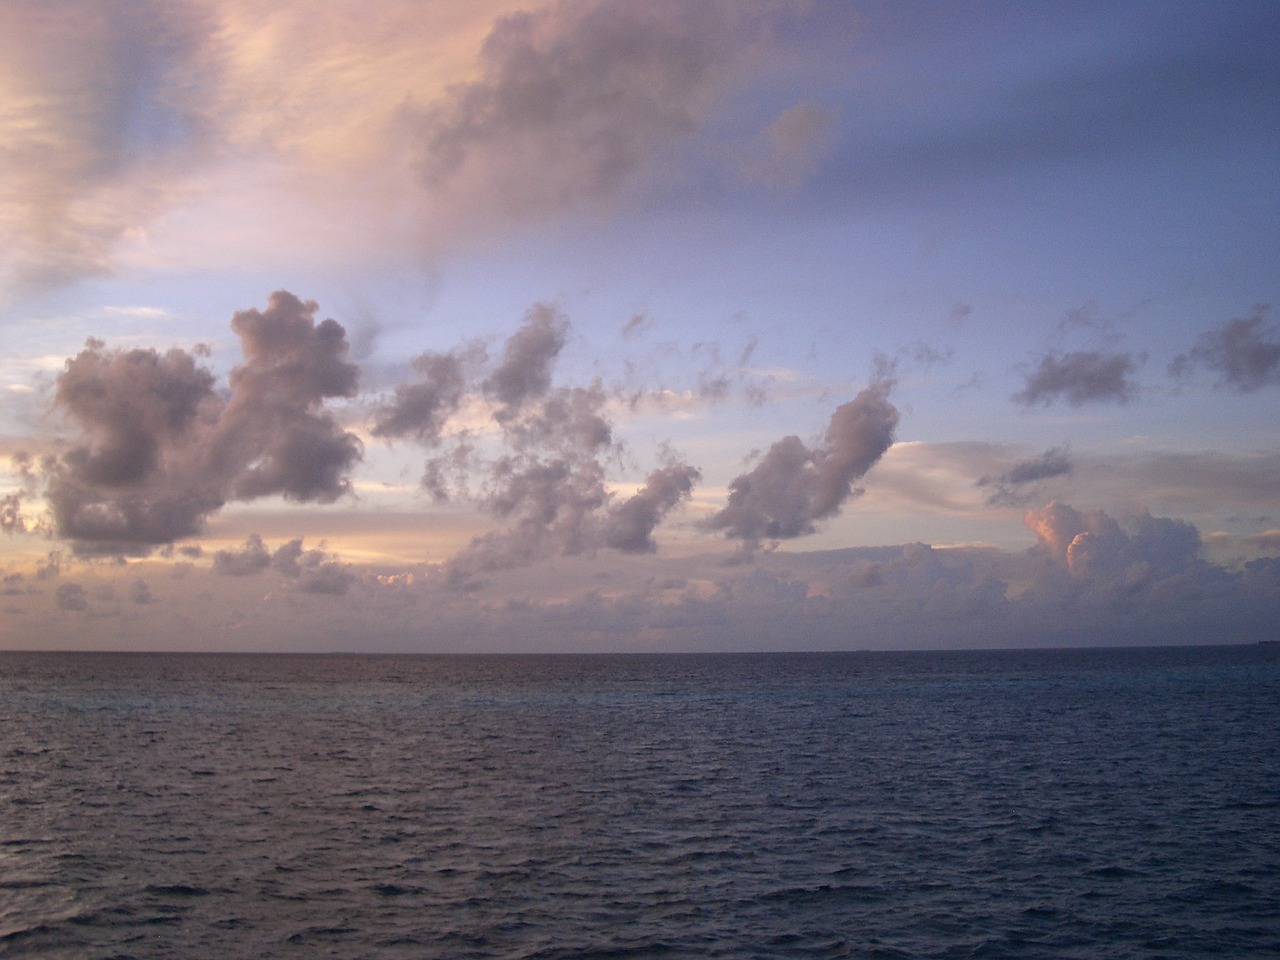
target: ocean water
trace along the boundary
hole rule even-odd
[[[1137,650],[761,655],[479,657],[0,654],[0,958],[589,958],[602,957],[1163,958],[1280,956],[1280,647],[1252,646]]]

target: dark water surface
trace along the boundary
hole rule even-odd
[[[1280,647],[1151,650],[599,657],[439,657],[0,654],[0,958],[932,957],[1280,957]]]

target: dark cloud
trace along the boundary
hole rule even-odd
[[[348,346],[342,326],[330,319],[315,323],[316,302],[302,300],[284,290],[271,294],[267,311],[249,310],[235,313],[231,327],[240,337],[246,362],[230,372],[232,395],[221,420],[215,444],[237,470],[232,488],[235,499],[251,499],[276,493],[297,501],[332,502],[351,489],[345,473],[360,460],[362,449],[358,438],[341,430],[330,414],[319,409],[324,399],[354,396],[357,388],[358,366],[345,360]]]
[[[1267,324],[1265,317],[1269,305],[1256,305],[1250,317],[1234,319],[1200,336],[1190,351],[1175,358],[1169,368],[1173,376],[1184,376],[1196,367],[1203,367],[1219,374],[1219,384],[1242,393],[1252,392],[1267,386],[1280,384],[1280,333],[1275,324]]]
[[[1130,379],[1135,368],[1135,361],[1129,353],[1106,354],[1093,351],[1052,353],[1042,357],[1035,369],[1027,375],[1025,388],[1013,397],[1016,402],[1029,406],[1039,403],[1046,405],[1062,398],[1075,407],[1091,402],[1129,402],[1136,394],[1136,388]]]
[[[1045,452],[1041,457],[1034,460],[1019,462],[1000,478],[1003,482],[1015,485],[1019,485],[1057,476],[1068,475],[1072,472],[1072,464],[1065,450],[1055,447]]]
[[[521,328],[507,340],[496,368],[480,380],[474,391],[496,405],[492,414],[499,449],[486,455],[464,435],[454,448],[428,461],[422,485],[439,500],[451,495],[449,479],[470,475],[478,479],[479,492],[460,491],[505,526],[479,537],[445,564],[444,580],[453,587],[472,587],[478,574],[521,566],[552,556],[574,556],[604,547],[642,553],[654,549],[653,530],[668,512],[687,497],[699,474],[695,469],[673,460],[651,474],[644,488],[627,502],[616,503],[606,484],[609,469],[623,454],[604,409],[611,398],[599,379],[579,387],[553,386],[553,365],[568,339],[569,321],[548,305],[537,305],[529,311]]]
[[[334,596],[345,595],[357,578],[346,564],[336,561],[325,561],[303,572],[298,581],[297,589],[305,593]]]
[[[101,341],[89,340],[84,351],[69,361],[57,381],[53,406],[80,426],[83,438],[49,468],[48,498],[60,537],[132,552],[129,545],[159,543],[198,532],[204,517],[225,502],[217,480],[202,464],[211,430],[225,404],[214,388],[214,377],[183,350],[108,350]]]
[[[373,435],[386,438],[408,438],[425,445],[437,444],[445,422],[458,409],[467,388],[461,359],[453,354],[427,353],[414,358],[411,365],[420,378],[419,382],[397,385],[391,401],[376,409],[372,431]]]
[[[505,527],[474,539],[468,547],[448,560],[444,572],[447,584],[456,587],[470,587],[476,574],[522,566],[550,556],[573,556],[595,548],[594,524],[597,514],[608,502],[603,470],[593,457],[579,460],[503,458],[492,467],[493,492],[484,500],[484,506],[495,517],[507,523]]]
[[[325,549],[304,549],[303,538],[295,538],[284,543],[273,551],[267,547],[260,535],[255,533],[248,536],[244,544],[236,550],[220,550],[215,555],[212,569],[215,574],[234,576],[258,575],[270,570],[291,581],[299,592],[333,595],[343,595],[356,578],[347,564],[335,559]]]
[[[1019,488],[1047,479],[1070,475],[1073,471],[1073,465],[1065,449],[1056,447],[1048,450],[1038,458],[1019,462],[1003,473],[995,476],[984,475],[976,482],[977,486],[991,486],[995,488],[986,500],[989,505],[1022,505],[1030,494]]]
[[[322,407],[325,399],[355,395],[357,367],[345,360],[347,346],[342,327],[330,319],[315,323],[316,304],[280,290],[270,296],[268,309],[237,312],[231,324],[241,341],[246,361],[231,371],[229,395],[216,389],[213,375],[184,350],[114,350],[92,339],[58,377],[53,407],[79,427],[81,437],[64,455],[45,464],[47,492],[57,535],[73,542],[80,553],[139,554],[202,530],[205,519],[228,502],[278,494],[295,501],[331,502],[351,489],[346,475],[363,454],[356,435],[343,431]]]
[[[82,586],[73,582],[68,582],[59,585],[55,593],[55,602],[58,609],[69,611],[81,612],[87,610],[89,604],[88,595]]]
[[[648,477],[643,488],[629,499],[611,507],[605,521],[604,542],[606,546],[625,552],[635,553],[656,551],[656,544],[653,539],[653,531],[667,513],[690,495],[694,486],[701,477],[700,471],[686,464],[675,463],[653,471]]]
[[[816,531],[817,521],[833,516],[853,493],[853,483],[870,469],[891,445],[899,414],[888,400],[889,383],[874,384],[834,412],[822,443],[809,447],[795,435],[776,441],[752,471],[731,481],[728,505],[706,522],[709,529],[725,531],[726,536],[752,544],[765,540],[789,539]]]
[[[498,414],[500,420],[513,416],[525,402],[542,396],[550,388],[552,365],[566,343],[569,326],[567,319],[552,307],[545,304],[536,304],[528,312],[521,328],[507,340],[499,367],[483,382],[485,393],[505,406]]]
[[[428,109],[406,111],[406,118],[421,148],[421,168],[427,185],[435,192],[452,192],[473,200],[472,207],[494,207],[508,216],[540,215],[586,203],[608,203],[619,197],[675,146],[695,135],[738,64],[774,14],[710,0],[696,4],[634,3],[598,0],[512,14],[499,20],[482,48],[477,79],[454,87],[443,101]]]
[[[606,469],[604,460],[617,452],[611,426],[601,413],[607,397],[598,382],[586,388],[555,388],[534,405],[525,404],[518,417],[506,406],[494,415],[502,427],[504,444],[509,451],[490,463],[481,504],[490,514],[509,523],[507,530],[478,539],[451,568],[451,576],[473,564],[486,571],[520,565],[546,555],[571,555],[594,549],[598,542],[596,530],[598,512],[610,501],[605,487]]]
[[[271,555],[258,534],[251,534],[240,548],[233,550],[219,550],[214,555],[212,570],[216,574],[231,576],[246,576],[261,573],[271,565]]]

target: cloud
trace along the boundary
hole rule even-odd
[[[700,471],[686,464],[673,463],[651,473],[640,491],[627,500],[613,506],[607,515],[603,537],[604,544],[611,548],[630,553],[655,552],[657,547],[652,534],[667,512],[688,497],[701,476]]]
[[[1267,324],[1265,318],[1269,305],[1256,305],[1250,317],[1234,319],[1201,335],[1190,351],[1176,357],[1170,365],[1170,374],[1182,377],[1196,367],[1202,367],[1218,373],[1218,386],[1229,387],[1241,393],[1249,393],[1280,382],[1280,335],[1275,324]]]
[[[480,504],[485,511],[508,525],[478,538],[446,564],[446,577],[452,585],[464,585],[475,573],[512,568],[552,555],[573,555],[594,550],[599,544],[598,517],[611,499],[605,488],[606,458],[617,453],[611,425],[601,414],[607,397],[598,381],[587,387],[546,389],[544,397],[532,404],[522,392],[517,413],[509,404],[495,410],[494,421],[500,426],[503,449],[485,469]]]
[[[271,564],[271,555],[257,533],[250,535],[242,546],[235,550],[219,550],[214,555],[212,570],[216,574],[230,576],[249,576],[265,571]]]
[[[0,83],[7,109],[0,119],[0,164],[6,172],[0,180],[0,279],[7,290],[38,288],[111,271],[110,252],[116,243],[167,204],[173,172],[185,167],[202,132],[194,114],[186,110],[180,91],[199,88],[193,68],[208,37],[208,16],[196,5],[113,0],[89,6],[64,0],[38,4],[7,4],[0,14]]]
[[[17,492],[0,497],[0,532],[10,535],[18,533],[26,533],[27,525],[22,513],[21,506],[22,497]]]
[[[55,593],[55,601],[57,608],[61,610],[81,612],[87,610],[89,604],[87,593],[81,585],[73,582],[67,582],[59,585]]]
[[[201,532],[205,519],[230,500],[247,500],[277,494],[294,501],[331,502],[351,489],[346,474],[362,456],[361,443],[322,409],[325,399],[355,395],[357,368],[344,360],[347,348],[343,328],[331,319],[315,323],[316,304],[280,290],[270,296],[268,309],[237,312],[232,321],[246,359],[231,371],[229,394],[216,390],[214,376],[187,351],[119,350],[92,339],[58,377],[53,407],[80,428],[80,439],[64,454],[45,463],[47,495],[58,536],[73,541],[78,553],[146,553],[156,546]]]
[[[610,466],[619,461],[623,450],[604,411],[611,396],[597,378],[585,386],[557,386],[553,379],[554,363],[568,340],[570,321],[549,305],[538,304],[529,310],[521,326],[505,343],[495,367],[469,387],[458,386],[455,406],[482,399],[490,403],[491,433],[474,439],[467,430],[457,435],[451,449],[428,460],[422,484],[438,501],[459,493],[505,525],[476,538],[444,565],[443,580],[452,587],[475,588],[479,574],[522,566],[550,556],[574,556],[606,547],[626,552],[647,552],[657,548],[652,533],[664,517],[688,496],[700,473],[675,459],[650,474],[643,488],[630,499],[618,504],[606,485]],[[443,419],[433,427],[436,439],[446,424]],[[479,488],[473,494],[468,479]]]
[[[1144,513],[1132,517],[1124,526],[1101,510],[1083,514],[1068,505],[1054,501],[1041,509],[1027,512],[1025,523],[1038,536],[1042,549],[1074,577],[1158,576],[1165,577],[1185,571],[1199,559],[1201,539],[1196,527],[1186,522],[1169,518],[1156,518]]]
[[[331,595],[344,595],[356,578],[347,564],[335,559],[324,549],[303,549],[303,538],[296,538],[285,543],[274,552],[271,559],[272,568],[295,582],[301,592]]]
[[[775,14],[730,3],[650,4],[590,0],[513,13],[498,20],[480,52],[476,79],[452,87],[447,95],[429,106],[405,108],[404,123],[417,143],[422,179],[430,191],[467,199],[466,208],[520,218],[549,215],[578,206],[614,204],[674,150],[694,136]]]
[[[1136,388],[1130,379],[1136,364],[1129,353],[1106,354],[1092,351],[1066,353],[1052,353],[1042,357],[1035,369],[1027,375],[1025,388],[1013,397],[1016,402],[1028,406],[1041,403],[1046,405],[1063,398],[1073,407],[1092,402],[1109,402],[1126,403],[1136,395]]]
[[[506,341],[501,363],[483,384],[484,392],[505,406],[497,415],[500,420],[514,416],[526,401],[540,397],[550,388],[552,366],[565,344],[569,326],[567,319],[552,307],[545,304],[536,304],[527,312],[524,325]]]
[[[149,588],[145,582],[140,577],[131,584],[129,591],[129,597],[132,602],[137,605],[146,605],[152,602],[153,597]]]
[[[305,593],[332,596],[345,595],[357,578],[346,564],[336,561],[325,561],[313,568],[304,572],[298,582],[298,589]]]
[[[654,324],[653,319],[642,313],[637,313],[630,318],[621,330],[621,336],[623,340],[631,340],[639,337],[650,330]]]
[[[215,553],[212,573],[220,575],[238,577],[259,575],[270,570],[293,582],[299,592],[332,595],[344,595],[356,578],[347,564],[335,559],[324,549],[303,549],[303,538],[295,538],[284,543],[273,551],[268,548],[259,534],[249,534],[242,546],[234,550],[220,550]]]
[[[791,105],[778,115],[753,146],[753,155],[744,162],[744,176],[749,183],[759,183],[769,187],[794,190],[815,175],[820,165],[833,151],[837,138],[838,109],[828,109],[809,101]]]
[[[1280,529],[1272,529],[1245,538],[1246,542],[1262,551],[1275,552],[1280,552]]]
[[[463,399],[466,383],[461,359],[455,354],[426,353],[412,359],[411,366],[421,379],[417,382],[396,385],[392,399],[376,409],[371,432],[376,436],[386,438],[407,438],[428,446],[436,444],[446,421],[458,408]]]
[[[245,358],[230,371],[226,388],[199,362],[202,350],[112,349],[92,339],[56,380],[52,406],[78,434],[63,452],[28,470],[43,484],[56,536],[70,541],[78,555],[144,555],[202,532],[206,519],[229,503],[275,495],[298,502],[330,503],[351,490],[350,472],[362,457],[363,445],[324,408],[329,399],[355,397],[359,378],[341,325],[316,318],[317,304],[277,290],[264,310],[241,310],[231,319]],[[434,451],[424,467],[422,485],[437,501],[460,496],[507,525],[475,540],[449,568],[450,578],[463,581],[476,572],[511,568],[542,558],[609,548],[631,553],[653,550],[656,525],[688,496],[700,473],[670,456],[631,499],[621,503],[605,486],[611,469],[622,465],[623,448],[605,411],[612,397],[598,378],[581,387],[555,385],[552,370],[571,332],[568,319],[548,304],[535,304],[492,361],[478,345],[446,353],[424,353],[413,361],[415,380],[399,385],[371,411],[371,433],[387,439],[406,438]],[[214,572],[235,576],[259,572],[270,563],[311,592],[338,592],[348,580],[337,568],[322,567],[317,554],[269,556],[259,537],[239,548],[217,552]],[[313,559],[302,576],[295,565]]]
[[[1003,473],[995,476],[984,475],[976,482],[977,486],[991,486],[995,488],[986,500],[989,505],[1017,505],[1024,502],[1029,494],[1018,489],[1042,480],[1069,475],[1073,472],[1073,464],[1064,449],[1055,447],[1048,450],[1038,458],[1019,462]]]
[[[853,483],[868,471],[892,444],[899,413],[888,401],[889,382],[881,382],[866,389],[834,412],[822,442],[811,447],[793,434],[774,443],[754,469],[730,482],[728,504],[705,523],[710,530],[724,531],[726,536],[749,545],[765,540],[789,539],[816,531],[817,522],[837,514],[844,502],[854,494]]]
[[[291,500],[331,502],[351,489],[345,474],[362,456],[359,439],[341,430],[329,414],[319,409],[324,399],[354,396],[357,388],[358,366],[345,360],[348,349],[344,328],[331,318],[315,323],[316,302],[301,300],[284,290],[271,294],[267,310],[241,310],[232,318],[232,327],[241,340],[246,362],[230,372],[232,396],[223,414],[215,440],[240,468],[232,489],[236,499],[250,499],[278,493]]]

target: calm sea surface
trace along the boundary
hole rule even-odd
[[[877,654],[539,657],[0,654],[0,958],[939,957],[1280,957],[1280,646],[1142,650]]]

